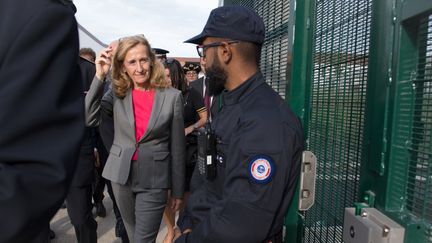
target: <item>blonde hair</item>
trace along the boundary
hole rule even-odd
[[[118,46],[114,54],[112,62],[112,87],[114,92],[116,96],[120,98],[125,98],[126,94],[129,89],[133,88],[134,85],[132,80],[127,73],[123,72],[123,65],[126,55],[130,49],[138,45],[144,45],[147,49],[149,55],[150,61],[150,89],[159,88],[164,88],[168,87],[168,83],[165,81],[164,68],[163,64],[157,59],[147,39],[142,35],[137,35],[123,38],[119,40]]]

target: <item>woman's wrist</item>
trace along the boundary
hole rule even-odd
[[[97,79],[101,81],[102,82],[104,82],[106,77],[106,75],[102,74],[96,73],[96,75],[95,75]]]

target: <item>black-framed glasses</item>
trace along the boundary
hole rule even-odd
[[[197,51],[199,56],[202,58],[206,57],[205,56],[205,50],[211,47],[215,47],[220,46],[227,44],[229,44],[227,45],[237,43],[240,41],[232,40],[234,41],[229,41],[215,42],[204,45],[200,45],[196,46]]]

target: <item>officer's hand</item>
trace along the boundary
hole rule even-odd
[[[175,227],[174,230],[174,235],[173,242],[181,236],[182,234],[181,230],[177,227]]]
[[[179,210],[182,204],[182,199],[176,198],[171,198],[171,208],[174,212]]]
[[[175,234],[175,235],[173,239],[173,243],[174,242],[183,234],[186,234],[191,232],[193,230],[189,228],[184,230],[183,233],[182,233],[178,227],[176,227],[174,228]]]
[[[185,136],[186,136],[194,131],[194,130],[193,126],[188,126],[190,127],[185,128]]]

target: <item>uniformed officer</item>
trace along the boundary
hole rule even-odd
[[[210,91],[214,96],[223,91],[223,105],[221,111],[212,122],[209,134],[214,133],[217,139],[216,148],[217,153],[216,160],[206,161],[216,163],[216,174],[206,174],[204,183],[192,192],[187,207],[187,217],[182,222],[178,222],[180,229],[183,233],[175,242],[215,242],[219,243],[240,242],[282,242],[282,230],[284,218],[292,199],[296,186],[303,146],[303,132],[299,120],[284,101],[265,81],[258,67],[261,49],[265,35],[264,21],[253,11],[241,6],[225,6],[214,9],[211,13],[202,33],[185,42],[197,44],[198,54],[205,59],[204,65],[209,82]]]
[[[159,61],[164,62],[167,60],[167,55],[169,52],[169,51],[164,49],[158,48],[152,48],[153,52],[154,52],[156,57]]]
[[[186,62],[184,66],[183,65],[183,70],[187,81],[188,83],[189,84],[194,81],[198,79],[198,75],[201,70],[200,64],[195,62]]]

